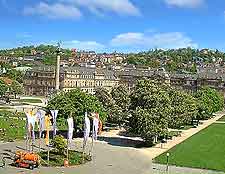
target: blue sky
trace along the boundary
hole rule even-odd
[[[225,0],[18,0],[0,0],[0,18],[1,22],[0,29],[0,48],[9,48],[19,46],[35,44],[55,44],[61,39],[63,47],[70,48],[93,50],[100,52],[105,51],[123,51],[125,52],[146,50],[154,48],[177,48],[190,46],[197,48],[210,48],[214,49],[225,50]]]

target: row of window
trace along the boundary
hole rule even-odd
[[[76,75],[72,74],[74,75],[67,74],[66,77],[69,78],[85,79],[95,79],[95,76],[93,75]],[[114,76],[106,75],[105,76],[101,76],[105,79],[114,79],[115,77]]]
[[[90,82],[86,81],[80,81],[82,82],[78,81],[80,82],[76,81],[65,81],[65,86],[72,87],[87,87],[100,86],[104,86],[105,83],[103,81],[99,81],[93,82],[95,81],[88,81]]]
[[[81,90],[84,92],[92,94],[95,92],[94,88],[82,88]],[[68,92],[74,88],[70,88],[72,89],[66,89],[63,91]]]

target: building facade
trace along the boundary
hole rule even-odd
[[[113,87],[120,85],[124,85],[130,90],[135,87],[137,80],[146,79],[156,80],[156,79],[161,81],[161,83],[165,83],[178,88],[189,91],[194,92],[200,88],[204,86],[209,86],[218,90],[225,94],[225,76],[223,73],[215,72],[206,72],[202,71],[197,74],[192,75],[190,74],[179,74],[173,73],[169,74],[163,69],[159,70],[155,69],[151,69],[137,68],[132,66],[130,67],[123,67],[116,69],[104,67],[105,68],[89,67],[85,67],[76,66],[72,67],[60,67],[60,90],[67,91],[77,88],[79,88],[83,91],[94,95],[96,88],[105,88],[110,91]],[[55,67],[39,67],[32,69],[28,70],[25,75],[24,86],[26,95],[36,95],[45,96],[51,94],[55,89]]]
[[[119,84],[119,80],[117,76],[111,70],[92,68],[82,67],[76,66],[78,67],[60,67],[60,90],[69,91],[76,88],[80,88],[83,91],[91,94],[95,94],[95,89],[101,87],[111,90],[111,89]],[[38,95],[45,96],[50,94],[54,92],[55,86],[55,67],[38,67],[27,71],[25,75],[24,85],[25,89],[25,95]]]

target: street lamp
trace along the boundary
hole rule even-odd
[[[168,153],[166,154],[167,158],[167,163],[166,170],[168,173],[169,167],[169,159],[170,153]]]

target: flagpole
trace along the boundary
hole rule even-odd
[[[69,139],[67,135],[67,160],[69,163]]]
[[[40,124],[39,122],[39,151],[40,153],[41,143],[41,129],[40,128],[41,120],[39,120]]]
[[[93,152],[94,140],[94,119],[92,118],[93,119],[92,123],[93,121],[92,128],[92,139],[91,152],[91,158],[93,156]]]
[[[32,138],[32,142],[31,146],[33,146],[31,148],[33,153],[34,149],[34,140]]]
[[[38,151],[40,152],[41,142],[41,123],[42,125],[41,121],[42,119],[42,115],[43,114],[39,113],[39,130],[38,128],[39,132],[39,145],[38,149],[39,147]]]
[[[49,144],[47,145],[48,147],[48,153],[47,157],[48,165],[49,167],[49,162],[50,150]]]
[[[29,152],[31,152],[31,138],[29,136]]]
[[[85,137],[84,136],[83,149],[83,154],[82,155],[83,159],[82,160],[84,164],[84,158],[86,146],[87,142]]]
[[[26,117],[26,151],[28,151],[28,147],[29,133],[29,129],[28,124],[29,126],[28,121],[28,117],[25,111]]]
[[[27,127],[26,125],[27,129],[26,133],[27,131],[26,136],[26,151],[28,151],[28,146],[29,134],[28,126]]]
[[[83,156],[82,162],[84,163],[84,155],[85,155],[86,145],[87,144],[87,141],[85,136],[87,136],[87,135],[85,135],[85,132],[83,132],[84,133],[83,152],[82,156]],[[85,119],[87,114],[87,109],[85,113]],[[85,124],[86,124],[86,120],[85,120]],[[88,129],[85,127],[85,129]],[[86,130],[83,130],[86,131]],[[89,136],[89,135],[88,136]]]
[[[69,161],[69,156],[68,158],[69,154],[68,156],[69,152],[69,135],[70,127],[68,119],[69,120],[68,118],[67,123],[68,121],[68,126],[67,139],[67,161]]]

